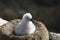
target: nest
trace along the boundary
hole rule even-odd
[[[38,21],[34,21],[36,22],[34,23],[36,27],[36,30],[33,34],[20,36],[14,35],[13,31],[15,27],[20,21],[20,19],[17,19],[13,20],[1,26],[0,31],[0,40],[49,40],[49,34],[47,29],[43,23]]]

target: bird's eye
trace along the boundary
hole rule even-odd
[[[28,17],[25,19],[30,19]]]

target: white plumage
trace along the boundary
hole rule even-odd
[[[16,35],[23,35],[30,34],[34,33],[36,29],[35,26],[32,21],[29,20],[32,19],[32,15],[29,13],[25,13],[27,14],[24,14],[22,19],[16,27],[14,32],[15,32]]]

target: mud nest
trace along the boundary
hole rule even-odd
[[[9,22],[5,24],[0,27],[0,40],[49,40],[49,34],[47,29],[43,23],[38,21],[34,21],[36,22],[34,23],[36,27],[36,30],[33,34],[20,36],[14,35],[13,31],[16,26],[20,21],[20,19],[14,19],[16,20],[9,21]]]

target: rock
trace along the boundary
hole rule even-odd
[[[34,23],[36,26],[36,30],[33,34],[21,36],[18,36],[14,35],[13,31],[16,25],[19,23],[20,19],[16,19],[14,20],[13,20],[7,23],[2,26],[0,27],[2,27],[1,30],[0,40],[6,40],[4,39],[9,40],[49,40],[49,34],[47,29],[43,23],[38,21],[34,21],[36,22]]]
[[[50,40],[60,40],[60,33],[58,33],[50,32]]]
[[[1,18],[0,19],[0,26],[2,26],[2,25],[7,23],[8,21]]]

